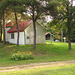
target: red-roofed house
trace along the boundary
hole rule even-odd
[[[31,21],[27,21],[23,22],[25,21],[20,21],[19,23],[18,21],[18,26],[20,34],[19,37],[19,44],[23,45],[28,44],[33,44],[34,35],[33,28],[33,22]],[[10,21],[7,25],[6,23],[6,41],[8,41],[10,43],[17,44],[17,31],[15,23],[13,27],[11,22]],[[42,27],[37,21],[36,24],[36,43],[45,43],[45,37],[44,34],[45,36],[45,31]]]

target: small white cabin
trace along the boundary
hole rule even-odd
[[[27,21],[23,22],[25,21],[20,21],[19,23],[18,21],[19,34],[20,32],[19,37],[19,44],[22,45],[29,44],[33,44],[34,38],[33,26],[33,22],[31,21]],[[6,30],[5,28],[6,32],[6,41],[10,43],[17,44],[17,31],[15,23],[13,27],[11,22],[10,21],[7,25],[6,23]],[[37,45],[39,43],[45,43],[45,31],[41,25],[37,22],[36,23],[36,41]]]

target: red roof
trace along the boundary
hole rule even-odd
[[[9,21],[11,22],[7,23],[5,27],[12,27],[12,23],[15,24],[15,20],[14,22]],[[16,21],[18,22],[22,21],[20,20],[20,19]]]
[[[23,20],[22,22],[18,22],[18,26],[19,32],[23,32],[27,26],[28,27],[32,22],[33,21],[26,21],[24,22]],[[12,27],[6,32],[11,33],[17,32],[17,29],[15,24],[13,27]]]
[[[6,27],[11,27],[12,25],[12,23],[10,22],[6,24]]]
[[[46,32],[45,35],[50,34],[50,32]]]

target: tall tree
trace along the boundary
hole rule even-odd
[[[17,17],[17,13],[21,13],[26,11],[25,10],[22,3],[23,0],[22,1],[20,0],[8,0],[9,6],[8,6],[10,10],[12,10],[13,11],[15,16],[15,20],[17,32],[17,47],[19,44],[19,31],[18,24],[17,19],[18,21]]]
[[[17,15],[15,11],[15,16],[16,26],[18,35],[17,36],[17,46],[19,46],[19,31],[17,19]]]
[[[75,6],[72,6],[72,2],[70,2],[67,0],[63,0],[62,3],[63,7],[62,5],[63,11],[62,9],[59,13],[62,17],[62,18],[65,23],[65,25],[67,29],[68,42],[68,49],[71,50],[71,30],[73,26],[72,22],[74,22],[75,20]]]
[[[1,14],[2,14],[0,10],[0,40],[1,42],[2,40],[2,15]]]
[[[66,18],[67,20],[66,25],[68,29],[68,47],[70,51],[71,49],[71,35],[69,34],[71,34],[72,22],[75,16],[74,17],[75,13],[75,9],[72,5],[72,3],[70,7],[70,4],[67,0],[66,7],[66,11],[67,9],[66,14]],[[75,21],[75,20],[74,19],[74,21]]]
[[[55,18],[58,19],[60,20],[58,21],[63,20],[61,21],[65,23],[65,27],[67,31],[68,41],[68,49],[71,50],[71,31],[74,24],[73,24],[75,21],[75,6],[72,6],[72,2],[69,2],[69,0],[60,0],[59,5],[61,6],[57,8],[58,12],[58,14],[56,14]]]
[[[36,46],[36,22],[45,11],[46,13],[46,4],[44,5],[42,0],[27,0],[30,2],[26,5],[30,6],[28,8],[28,13],[31,15],[33,23],[33,27],[34,35],[33,47],[35,50]]]
[[[0,17],[0,41],[2,41],[2,19]]]
[[[8,5],[6,0],[2,0],[0,7],[1,11],[1,13],[3,21],[3,44],[5,44],[5,13]]]
[[[1,36],[0,36],[0,41],[2,40],[2,25],[1,22],[2,22],[1,20],[2,20],[2,16],[1,15],[2,14],[0,10],[0,34]],[[2,0],[0,0],[0,4],[1,4]],[[0,9],[1,10],[1,8]],[[1,6],[0,6],[1,7]]]
[[[56,4],[55,2],[55,5],[54,5],[52,0],[47,1],[49,0],[27,0],[29,1],[29,2],[28,6],[29,4],[29,9],[28,9],[32,17],[33,23],[34,37],[33,47],[35,50],[36,46],[36,23],[35,23],[43,13],[46,13],[49,8],[51,10],[49,10],[51,14],[49,14],[53,16],[55,14],[52,14],[53,10],[55,10],[55,8],[54,8]],[[47,6],[47,4],[48,4],[48,5]]]
[[[28,10],[27,14],[28,12],[31,16],[33,21],[33,25],[34,37],[33,47],[35,50],[36,46],[36,24],[35,23],[39,17],[42,13],[43,7],[40,2],[41,1],[35,0],[28,0],[27,7],[28,5]]]

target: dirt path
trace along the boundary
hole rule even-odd
[[[59,66],[68,65],[75,64],[75,60],[71,60],[67,61],[59,61],[53,62],[41,63],[34,63],[26,65],[20,65],[16,66],[4,67],[0,67],[0,72],[5,72],[12,71],[16,71],[28,69],[31,69],[44,67],[50,67]]]

